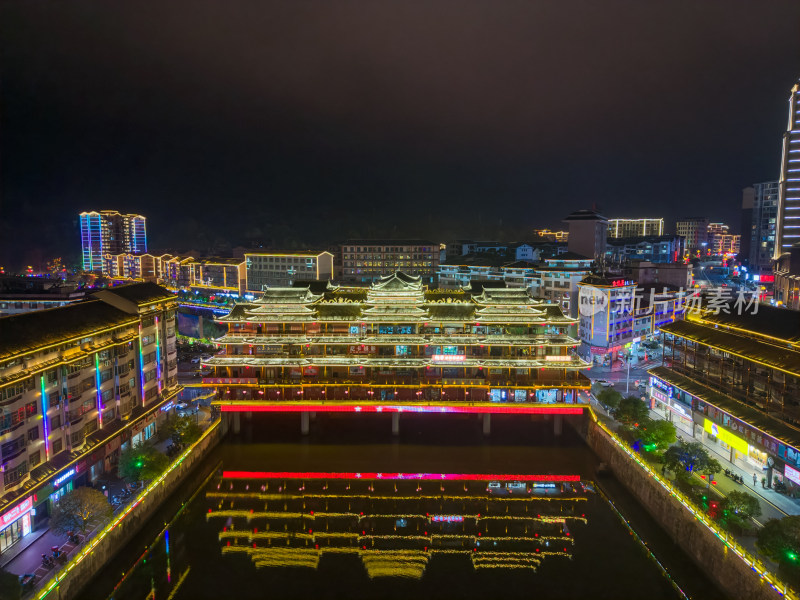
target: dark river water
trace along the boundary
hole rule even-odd
[[[596,476],[597,459],[569,426],[556,438],[551,422],[494,417],[491,437],[484,438],[477,418],[428,415],[403,418],[400,437],[392,441],[388,417],[351,416],[317,418],[307,440],[299,435],[299,418],[289,416],[243,419],[240,435],[230,435],[172,496],[130,545],[118,554],[82,594],[82,599],[165,600],[288,598],[586,598],[633,599],[725,598],[612,477]]]

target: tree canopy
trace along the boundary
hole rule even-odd
[[[640,427],[641,434],[641,438],[647,450],[654,450],[667,447],[676,441],[676,429],[673,423],[662,420],[654,420],[646,417]]]
[[[622,394],[621,394],[612,388],[602,388],[596,395],[597,399],[602,405],[611,410],[614,410],[618,408],[622,399]]]
[[[800,563],[800,516],[790,516],[780,519],[770,519],[758,533],[756,544],[759,550],[766,556],[783,565],[797,568]]]
[[[756,498],[748,493],[734,490],[729,493],[722,503],[722,509],[737,515],[743,519],[747,519],[760,516],[762,512],[760,504]]]
[[[103,522],[112,516],[113,510],[105,495],[99,491],[88,487],[78,487],[63,496],[56,505],[50,519],[50,528],[56,532],[62,534],[72,531],[80,531],[85,533],[89,523],[93,521]]]
[[[159,439],[165,440],[170,439],[176,443],[190,444],[197,440],[202,434],[202,429],[195,421],[195,419],[188,415],[170,415],[160,427],[158,431]]]
[[[634,396],[629,396],[620,400],[618,408],[615,411],[615,418],[622,423],[629,426],[637,424],[647,418],[649,414],[649,407],[640,399]]]
[[[712,471],[717,473],[720,469],[720,464],[716,460],[711,458],[707,451],[700,442],[686,442],[681,440],[676,444],[671,446],[664,452],[664,460],[665,466],[678,475],[682,475],[686,472],[690,473],[694,471],[706,472],[707,469],[712,468],[717,470]]]
[[[150,444],[140,444],[128,448],[121,453],[118,468],[119,476],[130,482],[153,479],[159,475],[166,469],[169,464],[169,458]]]

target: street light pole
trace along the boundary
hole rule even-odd
[[[630,370],[631,357],[631,353],[629,351],[626,357],[627,365],[626,387],[626,395],[630,394],[629,393]]]

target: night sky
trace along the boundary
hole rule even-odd
[[[116,209],[146,214],[151,249],[203,250],[214,245],[265,242],[283,246],[320,245],[348,237],[529,238],[534,227],[560,227],[563,215],[596,203],[608,217],[705,215],[738,226],[742,187],[777,178],[789,90],[800,75],[800,1],[499,1],[233,1],[173,0],[112,2],[7,0],[0,5],[0,177],[0,264],[12,268],[42,255],[78,255],[77,213],[83,210]]]

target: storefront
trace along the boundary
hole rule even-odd
[[[674,424],[678,430],[688,434],[694,437],[694,425],[691,405],[678,400],[681,392],[669,384],[655,377],[650,377],[649,393],[651,400],[651,409],[663,413],[666,419]]]
[[[33,498],[32,495],[1,515],[0,516],[0,554],[5,552],[16,543],[31,532],[31,513],[33,506]]]
[[[134,447],[150,439],[156,433],[156,415],[152,414],[145,419],[136,424],[133,428],[131,442]]]
[[[725,429],[718,424],[704,417],[703,424],[703,428],[709,442],[720,446],[720,454],[728,454],[730,463],[737,464],[736,460],[743,461],[747,461],[750,450],[749,444],[742,438]],[[739,464],[743,466],[741,462]]]

